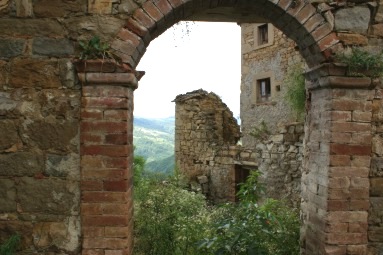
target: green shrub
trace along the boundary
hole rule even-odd
[[[305,109],[306,96],[305,83],[305,79],[303,73],[303,69],[301,65],[295,65],[288,70],[285,81],[287,88],[285,96],[285,99],[292,110],[296,115],[297,119],[301,119],[304,117]]]
[[[300,225],[299,220],[298,213],[294,210],[286,206],[283,202],[271,199],[265,200],[261,206],[257,201],[260,196],[261,187],[258,183],[258,173],[254,171],[250,176],[249,181],[242,186],[239,192],[240,202],[237,204],[227,204],[214,211],[212,217],[212,230],[209,231],[210,235],[204,238],[199,244],[199,248],[207,254],[235,255],[294,255],[299,254],[299,229]]]
[[[336,60],[341,62],[347,65],[347,76],[354,76],[358,77],[362,76],[381,77],[383,74],[383,50],[379,53],[375,54],[357,47],[352,47],[340,54],[336,55]]]
[[[262,142],[267,140],[271,134],[271,133],[266,124],[264,121],[265,120],[262,120],[259,127],[255,126],[251,131],[250,134],[252,136],[257,140]]]
[[[195,255],[200,254],[197,249],[196,242],[204,237],[205,228],[209,220],[209,216],[204,197],[200,194],[193,193],[186,190],[179,186],[176,181],[168,180],[159,181],[155,178],[149,179],[136,189],[139,194],[135,202],[135,254],[156,255],[160,254],[163,255]]]
[[[18,234],[14,234],[7,240],[2,244],[0,246],[0,255],[11,255],[15,254],[17,248],[19,247],[21,239],[19,235]]]

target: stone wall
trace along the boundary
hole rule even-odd
[[[187,178],[191,182],[197,182],[199,176],[206,176],[209,183],[208,188],[204,191],[210,199],[217,202],[226,199],[234,193],[228,188],[223,189],[222,187],[232,187],[232,180],[233,168],[232,159],[222,152],[223,146],[235,145],[240,137],[240,131],[236,121],[232,113],[217,95],[202,90],[198,90],[177,96],[175,100],[176,105],[175,124],[175,156],[176,166]]]
[[[262,47],[258,46],[256,41],[257,31],[257,27],[261,24],[241,24],[242,42],[241,52],[242,56],[241,108],[241,129],[244,135],[242,140],[244,147],[255,146],[254,142],[250,138],[249,134],[254,127],[260,126],[263,120],[273,134],[279,131],[278,125],[282,125],[297,120],[295,115],[290,109],[284,97],[286,93],[285,77],[289,68],[299,64],[304,67],[303,60],[299,52],[296,48],[296,44],[281,31],[269,24],[269,36],[274,37],[269,39],[270,43]],[[271,97],[268,102],[257,102],[257,80],[262,79],[268,77],[271,79]]]

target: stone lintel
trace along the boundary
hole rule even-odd
[[[138,81],[136,77],[133,73],[78,73],[79,80],[85,85],[118,85],[127,87],[131,87],[135,89],[138,87]]]
[[[338,88],[357,89],[368,89],[372,87],[373,83],[372,84],[372,79],[369,77],[357,77],[335,76],[325,76],[327,77],[322,77],[317,80],[317,82],[313,83],[311,87],[310,86],[311,89],[324,88]]]

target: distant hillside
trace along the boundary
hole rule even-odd
[[[172,171],[174,167],[174,121],[175,121],[174,117],[161,119],[153,119],[134,117],[134,131],[133,133],[135,149],[135,155],[143,156],[147,160],[146,169],[148,170],[164,172],[168,172],[170,168]]]

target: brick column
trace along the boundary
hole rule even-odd
[[[304,254],[331,254],[335,255],[358,254],[366,254],[368,242],[367,232],[368,226],[369,194],[369,173],[371,157],[372,129],[371,125],[372,117],[372,102],[375,91],[370,89],[373,84],[371,78],[362,78],[331,76],[331,69],[330,75],[318,78],[311,84],[310,91],[311,99],[306,124],[306,145],[304,171],[302,178],[302,210],[304,218],[303,231],[303,242]]]
[[[133,234],[132,161],[133,149],[132,145],[133,119],[133,92],[137,85],[137,80],[134,74],[122,69],[105,69],[108,73],[86,71],[78,74],[83,85],[82,92],[81,126],[80,130],[81,140],[81,186],[82,190],[81,201],[82,233],[83,242],[82,247],[82,255],[119,255],[132,254],[133,242]]]

